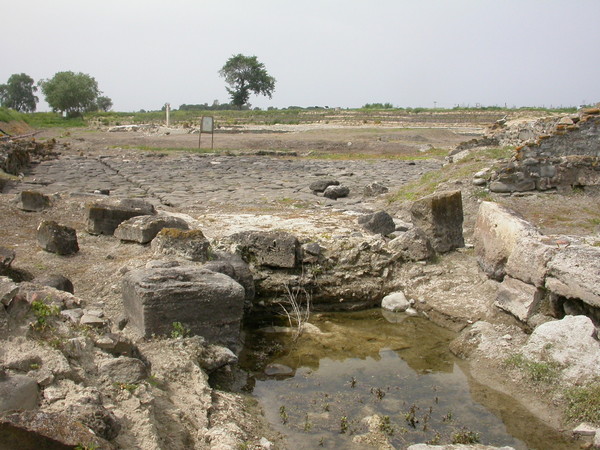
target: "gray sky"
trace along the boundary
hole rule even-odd
[[[36,80],[52,77],[56,72],[69,70],[89,74],[97,80],[100,89],[113,100],[115,111],[157,110],[167,101],[175,108],[182,104],[229,102],[224,81],[217,73],[232,54],[256,55],[277,82],[273,98],[251,96],[250,103],[261,108],[299,106],[360,107],[366,103],[389,102],[396,106],[452,107],[456,105],[563,106],[600,102],[600,0],[591,0],[267,0],[0,0],[3,42],[0,60],[0,83],[4,83],[11,74],[24,72]],[[48,108],[41,101],[37,110]]]

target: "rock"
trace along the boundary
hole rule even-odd
[[[565,316],[562,320],[547,322],[537,327],[532,333],[522,351],[523,355],[530,358],[543,361],[553,361],[563,366],[563,378],[569,383],[582,384],[592,380],[596,377],[600,363],[600,344],[596,338],[596,329],[591,319],[585,316]]]
[[[388,247],[393,251],[400,254],[401,258],[405,260],[416,261],[423,261],[430,260],[436,254],[429,240],[423,231],[419,228],[414,227],[407,231],[398,237],[389,242]]]
[[[541,240],[541,236],[535,234],[535,231],[531,230],[531,234],[527,233],[519,239],[517,236],[517,241],[512,250],[508,256],[505,267],[505,273],[524,282],[540,287],[544,286],[545,280],[548,270],[548,263],[557,251],[557,247],[545,243]]]
[[[293,235],[289,233],[281,231],[246,231],[231,235],[228,239],[237,245],[237,251],[246,262],[259,266],[264,266],[287,269],[293,269],[298,265],[300,258],[300,245],[298,239]]]
[[[55,289],[74,294],[74,287],[71,281],[66,277],[62,275],[56,274],[48,274],[35,278],[32,282],[41,286],[47,286],[55,288]]]
[[[9,269],[12,262],[15,258],[16,255],[14,251],[5,247],[0,246],[0,274],[4,274]]]
[[[294,370],[290,367],[282,364],[275,363],[271,363],[266,366],[264,370],[265,375],[270,376],[291,376],[294,374]]]
[[[117,333],[108,333],[95,341],[95,346],[116,356],[139,357],[139,352],[136,346],[129,338]]]
[[[5,306],[9,304],[18,291],[19,290],[19,286],[13,282],[9,277],[0,276],[0,303]]]
[[[149,242],[164,228],[184,230],[189,230],[188,224],[182,219],[174,217],[157,215],[157,216],[144,215],[134,217],[123,222],[115,229],[114,236],[121,240],[137,242],[141,244],[145,244]]]
[[[102,327],[106,325],[106,320],[96,315],[85,313],[84,313],[80,319],[79,323],[81,325],[101,328]]]
[[[548,264],[548,272],[545,285],[548,290],[563,297],[580,299],[585,303],[596,308],[600,307],[600,248],[586,245],[571,245],[554,253]]]
[[[99,437],[89,428],[78,420],[72,419],[65,414],[42,411],[23,411],[25,412],[7,414],[0,417],[0,437],[2,449],[21,449],[25,450],[42,449],[48,449],[57,450],[79,448],[114,450],[115,448],[111,443]]]
[[[380,234],[384,236],[389,234],[395,231],[396,225],[393,219],[386,211],[380,211],[373,214],[363,216],[358,219],[358,223],[362,225],[363,228],[372,233],[376,234]]]
[[[447,252],[456,248],[464,247],[462,199],[460,191],[450,191],[448,192],[441,192],[427,196],[414,202],[411,208],[412,223],[417,227],[421,228],[430,241],[433,248],[436,252],[442,253]]]
[[[261,437],[259,441],[259,445],[262,449],[267,450],[271,450],[274,448],[274,444],[266,438],[265,437]]]
[[[180,267],[135,270],[127,273],[123,279],[123,298],[125,310],[130,318],[130,323],[146,337],[153,335],[170,335],[173,330],[173,323],[179,322],[193,334],[200,335],[211,341],[226,344],[231,343],[238,344],[245,296],[244,288],[228,276],[200,268]]]
[[[515,450],[514,447],[506,446],[499,447],[480,444],[471,445],[455,444],[440,445],[418,444],[414,444],[407,447],[407,450]]]
[[[136,358],[121,356],[121,357],[105,360],[99,363],[98,368],[98,374],[106,378],[112,382],[128,384],[134,384],[139,382],[148,377],[148,369],[142,361]]]
[[[381,195],[386,193],[390,190],[387,187],[382,184],[377,182],[373,182],[365,186],[363,193],[364,197],[373,197]]]
[[[588,423],[582,423],[575,427],[572,431],[574,435],[585,436],[595,436],[596,433],[599,429],[593,425]]]
[[[403,292],[395,292],[385,296],[382,300],[381,307],[386,310],[394,312],[403,312],[407,310],[411,306],[409,301],[406,298]]]
[[[108,410],[100,404],[92,403],[84,403],[70,408],[70,414],[78,419],[82,423],[86,425],[98,436],[109,441],[115,439],[118,435],[121,429],[121,425],[113,412]]]
[[[64,310],[60,312],[61,316],[66,317],[71,323],[78,324],[80,323],[80,320],[84,313],[82,308],[75,308],[74,309],[70,309]]]
[[[152,204],[140,199],[125,199],[117,200],[108,198],[97,200],[87,205],[87,213],[86,226],[88,233],[97,235],[98,234],[112,235],[120,223],[133,217],[144,215],[155,215],[156,212]]]
[[[336,200],[339,198],[343,198],[348,196],[350,191],[348,187],[339,185],[332,185],[327,187],[323,193],[323,196],[330,199]]]
[[[255,289],[253,276],[247,263],[238,255],[221,253],[217,255],[219,258],[218,260],[210,261],[204,264],[203,268],[219,273],[223,273],[238,282],[245,289],[245,302],[250,303],[255,299]]]
[[[27,410],[36,408],[38,403],[39,391],[36,380],[26,375],[0,375],[0,411],[17,410]]]
[[[40,192],[36,191],[22,191],[20,195],[20,199],[19,208],[25,211],[36,212],[42,211],[50,206],[51,202],[50,197]]]
[[[238,363],[238,357],[229,349],[225,347],[217,345],[210,345],[205,347],[199,359],[200,366],[209,373],[214,371],[226,365]]]
[[[203,262],[208,260],[210,256],[210,244],[204,235],[201,230],[187,230],[172,228],[163,228],[151,242],[151,248],[154,250],[155,254],[170,255],[193,261]]]
[[[40,246],[45,250],[52,253],[56,253],[60,255],[70,255],[78,252],[79,248],[75,229],[66,226],[62,226],[54,221],[42,221],[37,229],[37,240]]]
[[[477,177],[472,179],[472,184],[475,186],[484,186],[487,184],[487,180],[483,178],[477,178]]]
[[[496,306],[510,313],[525,323],[535,314],[540,303],[543,297],[543,291],[530,284],[525,283],[519,280],[506,276],[503,281],[499,286],[495,303]]]
[[[336,186],[340,184],[340,182],[336,180],[328,179],[324,179],[326,180],[318,180],[314,182],[309,185],[309,189],[314,192],[324,192],[328,186]]]
[[[494,202],[482,202],[479,208],[474,231],[474,241],[478,265],[491,278],[501,281],[506,273],[505,265],[509,257],[516,248],[519,242],[526,237],[536,237],[540,235],[533,226],[510,210]]]
[[[322,248],[318,243],[314,242],[309,242],[311,243],[306,243],[302,245],[302,262],[308,264],[314,264],[318,263],[322,255]]]

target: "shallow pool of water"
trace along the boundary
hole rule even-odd
[[[287,437],[289,448],[308,449],[323,448],[365,448],[364,444],[355,442],[357,436],[365,434],[370,430],[364,418],[378,414],[384,421],[375,429],[380,438],[385,437],[395,448],[404,448],[414,442],[451,443],[459,439],[474,439],[483,444],[499,446],[509,445],[519,449],[570,449],[579,447],[531,415],[515,400],[478,384],[471,379],[463,364],[449,352],[448,345],[455,335],[424,319],[376,310],[313,315],[311,321],[322,333],[305,333],[294,345],[289,335],[267,328],[247,330],[245,348],[240,357],[241,367],[250,374],[245,389],[258,398],[271,425]]]

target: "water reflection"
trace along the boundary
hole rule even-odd
[[[447,348],[455,334],[421,318],[398,315],[386,318],[380,310],[314,315],[310,321],[321,331],[304,335],[293,346],[288,333],[248,332],[246,348],[241,356],[241,364],[250,374],[246,388],[259,398],[272,425],[287,436],[291,448],[364,448],[364,444],[353,444],[353,437],[369,432],[363,418],[377,414],[386,418],[385,437],[398,449],[415,442],[450,443],[459,432],[472,437],[477,436],[481,443],[500,446],[509,445],[519,449],[536,448],[574,448],[559,435],[530,415],[513,400],[477,385],[477,400],[472,397],[470,380]],[[486,405],[486,398],[494,398],[492,411]],[[511,423],[511,417],[518,417],[520,426]],[[511,410],[513,415],[493,413]],[[527,424],[527,430],[522,425],[524,420]]]

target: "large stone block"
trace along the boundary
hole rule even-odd
[[[548,290],[561,296],[573,299],[579,299],[591,306],[600,308],[600,248],[586,245],[571,245],[556,252],[548,264],[548,273],[545,285]]]
[[[422,229],[431,242],[432,246],[436,252],[441,253],[447,252],[456,248],[464,247],[463,228],[463,218],[462,197],[460,191],[449,191],[434,194],[424,197],[414,202],[411,208],[412,221],[414,225]]]
[[[509,257],[513,252],[521,239],[527,236],[534,237],[540,236],[535,227],[512,211],[496,203],[490,202],[482,202],[479,209],[474,230],[474,240],[478,263],[482,270],[490,277],[501,281],[506,273],[505,267]]]
[[[154,207],[149,203],[140,199],[101,199],[87,205],[87,218],[86,223],[87,231],[91,234],[99,234],[112,235],[117,227],[123,222],[133,217],[145,215],[152,215],[156,214]]]
[[[543,291],[530,284],[525,283],[519,280],[506,276],[503,281],[499,286],[495,305],[500,308],[510,313],[522,321],[525,322],[535,313],[543,296]]]
[[[526,235],[519,239],[508,257],[505,268],[506,274],[512,277],[539,287],[544,286],[546,275],[548,270],[546,266],[557,250],[557,246],[546,243],[539,238],[542,236],[534,236]]]
[[[68,255],[76,253],[79,251],[78,243],[75,229],[67,226],[63,226],[54,221],[42,221],[38,227],[37,232],[37,238],[38,242],[43,249],[49,252],[56,253],[60,255]]]
[[[51,203],[50,197],[40,192],[36,191],[23,191],[20,195],[20,201],[19,205],[20,209],[27,211],[38,212],[43,210],[49,207]]]
[[[132,271],[126,274],[123,280],[123,298],[125,310],[130,319],[130,323],[146,336],[157,335],[170,335],[173,330],[173,322],[179,322],[194,334],[203,336],[210,341],[226,344],[236,344],[239,340],[245,293],[243,287],[231,278],[223,274],[191,266],[176,266]]]
[[[201,230],[184,230],[176,228],[163,228],[151,242],[151,247],[156,254],[168,255],[186,259],[191,261],[204,262],[208,260],[210,255],[210,244],[204,235]]]
[[[116,228],[114,235],[121,240],[137,242],[141,244],[145,244],[149,242],[164,228],[188,230],[189,226],[183,219],[164,215],[145,215],[134,217],[123,222]]]
[[[389,234],[395,231],[396,227],[393,219],[387,212],[383,211],[379,211],[375,213],[363,216],[358,219],[358,223],[362,225],[363,228],[372,233],[376,234],[380,234],[384,236]]]
[[[266,266],[270,267],[291,269],[296,267],[300,259],[300,245],[298,239],[290,233],[277,231],[247,231],[234,234],[228,238],[236,244],[244,260],[259,266]]]

